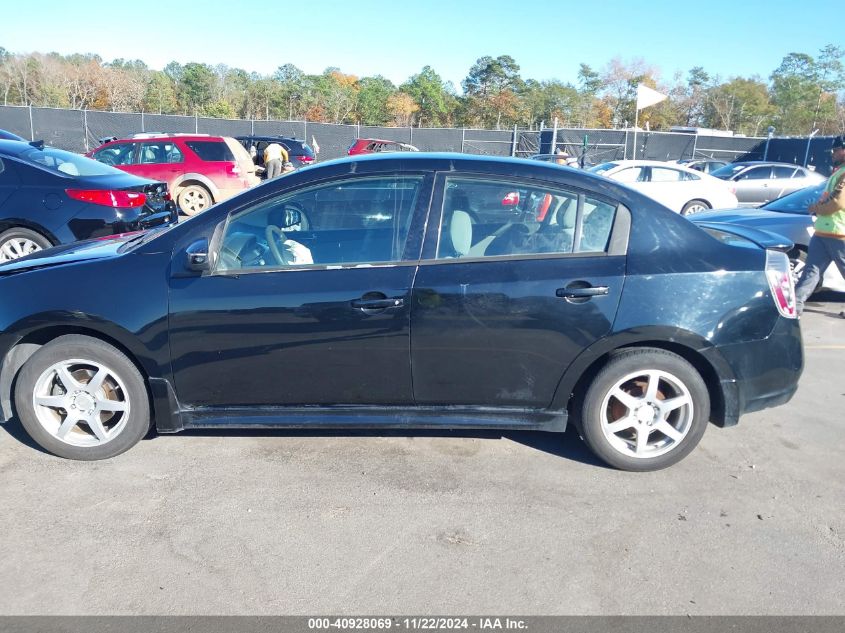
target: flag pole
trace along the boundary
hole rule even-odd
[[[636,160],[637,158],[636,154],[637,150],[637,137],[638,117],[639,109],[638,102],[635,106],[635,121],[634,128],[633,151],[633,159]]]

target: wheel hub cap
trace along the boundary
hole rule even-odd
[[[83,412],[93,412],[96,407],[95,399],[87,393],[80,391],[76,391],[71,398],[71,407]]]

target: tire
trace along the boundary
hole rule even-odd
[[[46,238],[37,232],[24,228],[16,227],[0,233],[0,263],[11,261],[20,257],[52,247],[54,245]]]
[[[680,356],[663,350],[650,348],[623,350],[613,355],[608,363],[596,375],[587,391],[582,408],[581,429],[584,440],[597,456],[611,466],[627,471],[655,471],[677,463],[693,450],[705,432],[710,416],[710,399],[705,383],[695,368]],[[676,406],[663,411],[666,402],[676,398]],[[649,385],[655,390],[650,394]]]
[[[209,191],[203,185],[192,184],[184,187],[180,190],[177,199],[178,205],[180,209],[185,215],[192,216],[196,215],[204,210],[213,204],[213,199]]]
[[[705,211],[711,209],[711,206],[706,201],[698,199],[694,199],[685,204],[681,211],[681,215],[686,216]]]
[[[98,339],[79,335],[66,335],[58,338],[40,348],[23,366],[17,378],[14,396],[15,408],[22,425],[33,440],[47,451],[63,458],[87,461],[106,459],[123,453],[142,439],[150,428],[150,407],[145,382],[137,368],[121,351]]]

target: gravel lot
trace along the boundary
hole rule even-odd
[[[803,316],[806,368],[798,395],[785,407],[745,416],[737,429],[709,428],[699,448],[680,465],[654,474],[621,473],[600,466],[576,437],[530,433],[412,433],[193,432],[147,440],[117,460],[75,464],[33,449],[16,422],[0,427],[0,584],[0,614],[510,614],[844,614],[845,584],[845,320],[836,315],[845,308],[843,295],[826,295]]]

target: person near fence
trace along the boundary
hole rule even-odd
[[[822,275],[832,262],[836,264],[841,274],[845,278],[845,135],[835,137],[832,149],[832,162],[834,170],[819,200],[809,207],[809,212],[815,215],[814,233],[810,240],[806,262],[801,278],[795,289],[797,309],[799,315],[803,312],[804,304],[816,288]]]
[[[277,177],[282,173],[284,163],[289,162],[289,156],[284,147],[277,143],[269,143],[264,151],[264,164],[266,171],[266,176],[268,180]]]
[[[562,148],[557,148],[555,154],[559,157],[554,160],[558,164],[576,168],[579,166],[578,161],[575,157],[572,156]]]

